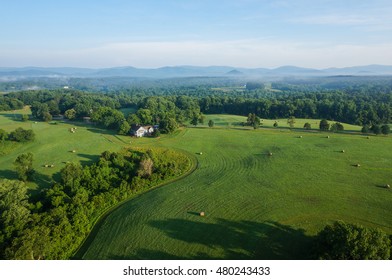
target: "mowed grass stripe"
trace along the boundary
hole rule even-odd
[[[389,170],[392,153],[387,147],[391,144],[391,137],[372,137],[368,139],[360,135],[346,135],[334,134],[328,139],[324,133],[302,133],[274,130],[198,129],[184,129],[175,136],[158,139],[137,139],[135,143],[141,146],[159,146],[179,148],[198,155],[199,169],[184,179],[148,193],[126,203],[113,212],[105,221],[108,226],[100,228],[98,234],[84,255],[85,259],[151,259],[214,258],[218,259],[281,258],[303,258],[311,236],[321,229],[326,223],[337,219],[379,227],[392,233],[392,192],[379,187],[392,179]],[[206,211],[206,217],[199,217],[199,211]],[[266,155],[267,151],[273,151],[271,158]],[[353,167],[357,163],[361,163],[361,168]]]

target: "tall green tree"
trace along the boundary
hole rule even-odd
[[[294,116],[290,116],[287,121],[287,122],[292,130],[293,127],[294,128],[296,121],[295,117]]]
[[[11,245],[12,239],[20,233],[24,229],[30,218],[30,213],[26,185],[20,181],[0,179],[0,259],[5,259],[4,253],[6,247]]]
[[[341,123],[337,122],[335,123],[330,126],[330,130],[334,132],[339,132],[344,130],[344,126]]]
[[[306,130],[310,130],[311,128],[311,124],[308,122],[307,121],[304,125],[304,127]]]
[[[191,122],[190,120],[190,124],[195,125],[193,126],[197,126],[197,125],[199,122],[199,116],[196,114],[195,113],[192,117]]]
[[[175,131],[178,127],[178,125],[175,119],[173,118],[165,118],[161,120],[159,125],[161,132],[166,133],[171,133]]]
[[[34,172],[33,165],[33,154],[29,152],[30,153],[25,153],[18,156],[13,163],[18,176],[22,181],[26,181],[31,178]]]
[[[208,123],[208,125],[210,128],[214,127],[214,121],[210,119]]]
[[[381,127],[379,125],[375,124],[370,128],[370,129],[373,133],[377,135],[381,134]]]
[[[21,119],[21,121],[26,122],[29,120],[29,116],[26,114],[22,114]]]
[[[254,128],[260,126],[261,120],[260,122],[260,118],[257,115],[253,113],[249,113],[248,116],[246,125],[248,125],[254,127]]]
[[[370,129],[368,125],[364,125],[361,130],[362,133],[369,133]]]
[[[338,221],[331,225],[327,225],[316,237],[315,242],[315,249],[316,257],[321,259],[344,260],[386,260],[390,258],[391,242],[389,235],[382,231],[383,230],[366,228],[358,225],[348,224],[341,221]]]
[[[49,121],[52,119],[52,114],[51,116],[48,104],[44,103],[41,103],[36,101],[32,103],[31,108],[32,113],[33,117],[34,117],[40,120]]]
[[[205,120],[205,116],[201,113],[200,112],[198,122],[203,125]]]
[[[127,121],[125,120],[123,120],[119,128],[118,134],[123,135],[128,135],[131,128],[131,127]]]
[[[324,131],[328,131],[330,127],[330,125],[326,119],[322,119],[320,122],[319,127],[320,130]]]
[[[82,166],[78,163],[74,163],[70,162],[72,163],[67,163],[61,170],[60,172],[61,176],[61,180],[62,184],[70,190],[74,192],[77,187],[78,189],[83,172]]]
[[[76,110],[72,108],[67,110],[66,110],[64,114],[67,119],[71,120],[76,118]]]
[[[390,132],[390,126],[385,124],[386,125],[382,125],[381,128],[381,133],[385,135],[388,135]]]
[[[8,134],[5,130],[1,129],[0,130],[0,143],[3,142],[8,138]]]

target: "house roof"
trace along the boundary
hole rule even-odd
[[[153,128],[153,126],[149,125],[144,126],[140,125],[132,125],[131,128],[132,131],[136,131],[140,129],[141,128],[145,129],[146,130],[151,129],[149,128]]]

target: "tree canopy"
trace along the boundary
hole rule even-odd
[[[342,260],[386,260],[390,258],[391,242],[390,237],[384,232],[378,229],[365,228],[365,227],[359,225],[349,224],[341,221],[337,221],[331,225],[327,225],[316,237],[315,249],[316,257],[321,259]]]

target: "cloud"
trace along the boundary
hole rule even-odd
[[[228,65],[238,67],[276,67],[284,65],[293,65],[318,68],[337,67],[371,64],[392,64],[392,44],[374,44],[364,45],[344,44],[336,45],[321,42],[317,43],[284,41],[268,39],[260,39],[256,40],[208,41],[169,41],[137,42],[122,42],[103,45],[98,47],[75,50],[59,51],[43,50],[39,52],[20,52],[15,49],[0,53],[1,66],[25,66],[29,65],[40,66],[56,66],[101,67],[128,66],[151,68],[174,65],[194,65],[198,66],[221,65]]]
[[[327,25],[342,26],[365,25],[370,25],[375,24],[375,19],[371,17],[366,17],[355,15],[334,15],[332,14],[330,15],[310,16],[306,17],[296,18],[290,20],[290,22],[295,23],[300,23],[312,25]]]

